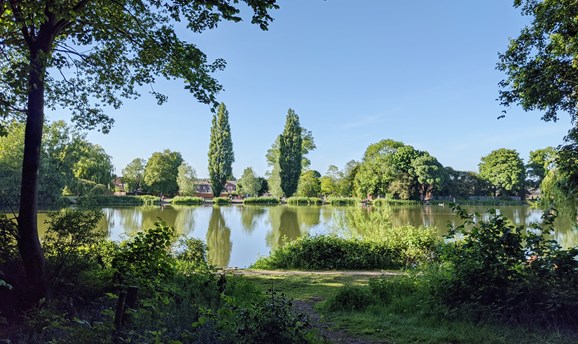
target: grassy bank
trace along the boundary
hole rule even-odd
[[[504,324],[489,320],[465,319],[429,301],[425,290],[420,290],[416,280],[411,277],[374,277],[336,273],[331,275],[301,274],[297,276],[281,274],[277,275],[249,275],[242,278],[252,281],[263,291],[271,287],[295,299],[313,303],[317,312],[327,321],[338,329],[346,331],[350,334],[371,341],[403,344],[408,343],[505,343],[576,343],[578,335],[569,329],[559,328],[546,329],[520,325]]]

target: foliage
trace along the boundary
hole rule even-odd
[[[321,191],[321,187],[319,178],[320,176],[319,172],[313,170],[309,170],[302,173],[300,177],[296,194],[303,197],[319,197]]]
[[[16,260],[18,255],[17,238],[17,223],[15,218],[11,218],[4,214],[0,214],[0,264],[3,264],[12,261]]]
[[[237,190],[239,194],[245,196],[245,195],[257,197],[258,193],[261,188],[261,181],[255,174],[251,167],[247,167],[243,172],[242,176],[239,180],[237,184]]]
[[[86,206],[96,206],[119,205],[150,205],[155,204],[159,202],[159,197],[155,196],[148,195],[136,196],[108,196],[98,195],[96,196],[85,196],[77,198],[78,204]]]
[[[144,183],[144,172],[146,164],[146,160],[139,158],[134,158],[122,171],[122,179],[124,183],[128,184],[128,190],[133,191],[142,190]]]
[[[526,167],[526,174],[528,178],[528,184],[534,188],[538,188],[545,177],[548,171],[554,167],[554,163],[556,159],[557,154],[556,150],[552,147],[547,147],[542,149],[538,149],[530,152],[529,157],[529,161]]]
[[[175,238],[175,233],[174,228],[168,226],[162,221],[155,222],[155,227],[139,232],[130,240],[121,242],[111,261],[111,265],[118,275],[120,283],[129,285],[134,284],[144,286],[150,286],[159,285],[166,279],[174,274],[174,268],[175,262],[170,252],[170,249]]]
[[[188,197],[190,196],[185,197],[181,196],[177,196],[177,197],[172,198],[171,203],[177,205],[199,205],[204,204],[204,199],[201,197]]]
[[[489,183],[481,178],[476,172],[455,170],[450,167],[445,167],[447,179],[440,192],[440,194],[463,200],[468,198],[470,196],[489,195]]]
[[[370,204],[373,206],[377,207],[381,207],[391,205],[414,205],[419,204],[419,202],[414,200],[403,200],[388,198],[377,198],[379,199],[375,199],[371,200]]]
[[[46,221],[48,228],[44,234],[43,241],[43,247],[48,263],[49,277],[52,279],[61,279],[65,276],[74,276],[78,275],[80,271],[85,270],[90,263],[95,264],[97,259],[95,247],[107,237],[108,233],[97,229],[99,223],[103,218],[104,214],[98,210],[82,210],[69,208],[54,212],[48,213],[48,218]]]
[[[162,152],[155,152],[148,160],[144,172],[144,182],[148,191],[154,194],[161,195],[175,195],[178,191],[179,187],[177,183],[178,169],[183,161],[181,154],[178,152],[172,152],[169,150],[165,150]]]
[[[350,285],[346,285],[342,287],[327,301],[326,306],[330,311],[355,311],[364,309],[375,302],[374,296],[368,288],[360,286]]]
[[[270,269],[293,269],[316,270],[347,269],[395,269],[410,266],[419,261],[423,261],[425,253],[432,251],[432,243],[425,240],[423,247],[412,247],[407,245],[412,242],[418,243],[422,240],[413,237],[418,233],[410,232],[406,239],[397,241],[392,239],[404,239],[408,228],[400,228],[391,236],[391,240],[384,241],[359,239],[355,238],[348,239],[330,235],[314,236],[304,236],[285,244],[271,253],[269,257],[260,258],[251,268]]]
[[[249,197],[251,198],[246,198],[243,200],[243,204],[268,204],[275,205],[280,203],[279,199],[274,197]]]
[[[231,204],[231,199],[227,197],[214,197],[212,200],[213,204],[216,205],[227,205]]]
[[[356,198],[336,197],[330,197],[325,201],[329,204],[335,206],[351,206],[358,205],[361,201],[362,200]]]
[[[576,21],[578,10],[572,1],[558,0],[547,1],[533,0],[514,0],[514,6],[520,8],[522,14],[532,18],[528,25],[522,29],[518,37],[511,39],[507,50],[499,55],[498,69],[506,74],[506,78],[500,82],[500,91],[499,100],[503,106],[519,105],[526,111],[537,110],[545,112],[541,119],[546,121],[557,120],[561,111],[569,113],[573,121],[576,119],[578,96],[575,91],[575,86],[578,81],[576,66],[578,55],[577,47],[578,43]]]
[[[315,197],[291,197],[286,200],[287,204],[292,205],[321,205],[323,204],[323,200],[319,198]]]
[[[481,158],[481,162],[479,163],[480,177],[488,181],[493,186],[495,195],[503,194],[506,192],[512,192],[518,195],[522,195],[524,191],[525,174],[525,170],[523,162],[518,153],[514,150],[502,148],[493,151]]]
[[[184,162],[178,167],[177,183],[179,190],[179,196],[194,196],[196,193],[196,187],[195,183],[196,179],[196,173],[194,169],[189,165]]]
[[[293,110],[289,108],[286,118],[285,128],[279,139],[279,172],[281,189],[286,197],[291,197],[297,190],[302,168],[302,145],[303,141],[302,136],[302,129],[299,122],[299,118]]]
[[[363,160],[355,172],[354,185],[356,195],[363,198],[370,196],[384,197],[388,195],[401,199],[424,199],[434,191],[440,189],[446,179],[446,171],[438,161],[427,152],[415,150],[412,146],[403,144],[402,142],[386,139],[370,145],[366,150]]]
[[[232,178],[232,165],[235,160],[229,122],[229,114],[224,103],[220,103],[217,113],[213,115],[211,128],[208,158],[208,167],[211,185],[214,196],[218,197],[221,193],[227,180]]]
[[[462,310],[466,309],[475,316],[498,316],[508,320],[514,320],[535,324],[547,324],[560,321],[575,325],[576,321],[575,315],[578,310],[578,293],[574,287],[578,281],[578,262],[575,258],[578,254],[578,246],[564,251],[556,241],[547,238],[553,229],[553,217],[546,211],[543,226],[535,224],[527,230],[522,226],[516,227],[501,215],[492,210],[489,221],[479,221],[479,214],[469,214],[458,207],[456,210],[465,223],[459,226],[450,228],[448,239],[452,241],[445,248],[441,258],[445,263],[443,277],[435,294],[449,306]]]
[[[194,270],[209,271],[209,266],[207,260],[207,246],[202,240],[194,238],[182,238],[179,242],[179,246],[180,250],[175,257],[182,263],[186,263],[190,270],[191,266]]]

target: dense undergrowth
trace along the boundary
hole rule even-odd
[[[171,204],[178,205],[200,205],[204,204],[204,199],[201,197],[180,196],[179,196],[175,196],[171,201]]]
[[[68,209],[50,215],[48,230],[43,244],[47,259],[51,298],[44,299],[41,304],[22,313],[16,303],[0,302],[0,333],[4,333],[1,326],[12,330],[8,337],[15,343],[274,343],[312,343],[321,342],[311,330],[306,315],[294,313],[287,298],[273,290],[263,293],[247,282],[215,273],[206,261],[206,245],[197,239],[177,239],[174,229],[159,221],[154,227],[138,233],[131,239],[118,243],[105,239],[106,234],[94,230],[103,213],[97,211],[85,211]],[[17,300],[24,297],[25,288],[15,275],[1,275],[0,300]],[[14,262],[17,256],[13,239],[5,236],[0,247],[1,267],[4,268]],[[13,221],[3,218],[2,227],[3,233],[13,231]]]
[[[275,197],[250,197],[243,199],[243,204],[248,204],[246,205],[255,204],[276,205],[280,203],[279,199]]]

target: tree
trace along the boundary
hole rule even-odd
[[[122,178],[124,183],[128,184],[129,190],[134,191],[141,190],[143,186],[144,172],[146,161],[145,159],[135,158],[122,170]]]
[[[225,67],[224,61],[219,59],[208,64],[206,55],[194,45],[179,39],[172,25],[173,21],[185,21],[187,28],[196,33],[216,27],[220,20],[240,21],[238,1],[222,0],[207,2],[192,1],[164,2],[145,0],[129,0],[122,2],[108,0],[92,1],[81,0],[75,1],[51,0],[44,1],[0,0],[0,48],[3,57],[0,61],[0,118],[18,113],[26,118],[25,141],[22,168],[20,208],[18,218],[19,249],[34,299],[39,300],[45,291],[44,259],[37,232],[38,182],[45,106],[66,108],[70,110],[75,121],[81,128],[93,128],[98,126],[106,133],[114,122],[103,112],[107,105],[118,109],[122,103],[120,99],[138,97],[138,86],[154,84],[157,76],[183,79],[186,86],[200,102],[216,105],[216,94],[222,88],[210,74]],[[243,0],[253,11],[252,21],[265,30],[272,19],[267,12],[278,7],[275,0]],[[159,104],[166,101],[166,96],[152,90]]]
[[[261,187],[261,182],[259,178],[255,176],[254,170],[250,167],[244,169],[242,177],[238,180],[238,190],[241,195],[257,196],[259,191]]]
[[[523,194],[525,175],[525,170],[523,162],[515,150],[502,148],[493,151],[486,156],[482,157],[479,167],[479,174],[481,178],[487,180],[493,187],[495,196],[502,194],[506,191],[512,192],[516,194]]]
[[[536,150],[530,152],[528,165],[527,163],[526,168],[526,173],[528,178],[527,183],[535,188],[539,187],[547,172],[554,167],[554,163],[556,159],[557,151],[552,147],[547,147],[545,148]]]
[[[308,170],[301,174],[297,190],[297,195],[305,197],[318,197],[321,192],[321,186],[319,178],[321,177],[320,173],[314,170]]]
[[[445,168],[433,157],[427,153],[424,153],[412,161],[413,172],[416,176],[420,198],[423,201],[433,190],[441,188],[447,177]]]
[[[219,196],[224,188],[227,179],[232,177],[232,164],[234,161],[234,155],[230,129],[228,118],[229,114],[224,103],[221,103],[216,114],[213,115],[208,156],[208,166],[212,190],[215,197]]]
[[[285,196],[290,197],[296,192],[302,168],[302,131],[297,114],[291,109],[289,109],[286,118],[285,128],[279,139],[279,172],[281,184],[281,188]]]
[[[189,165],[185,162],[182,162],[178,168],[177,179],[178,190],[179,195],[184,196],[194,196],[196,193],[196,173],[194,169]]]
[[[169,195],[175,195],[179,189],[177,182],[178,169],[183,161],[181,154],[177,152],[172,152],[169,150],[165,150],[162,152],[156,152],[148,159],[144,173],[144,182],[149,192],[156,194]]]
[[[559,112],[566,112],[571,115],[572,121],[576,120],[578,97],[576,86],[578,82],[578,74],[576,70],[576,64],[578,60],[578,27],[575,20],[578,15],[578,8],[573,1],[559,0],[542,1],[538,0],[514,0],[514,6],[520,8],[523,15],[534,17],[531,23],[522,29],[518,37],[510,40],[508,48],[505,52],[499,55],[498,70],[505,72],[506,78],[499,83],[500,89],[499,100],[503,106],[519,105],[526,111],[534,110],[545,111],[542,119],[547,121],[559,119]]]

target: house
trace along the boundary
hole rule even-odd
[[[213,194],[211,185],[209,180],[201,180],[196,183],[196,192],[195,196],[205,198],[213,198]],[[220,197],[229,197],[231,194],[236,192],[236,181],[227,181],[224,186],[224,190],[221,192]]]

